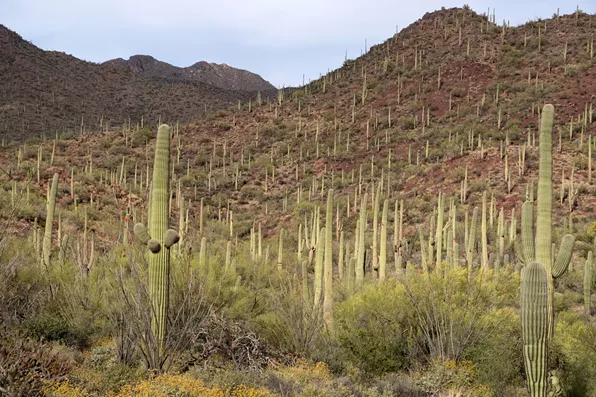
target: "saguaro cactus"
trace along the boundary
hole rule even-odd
[[[319,232],[315,255],[314,280],[314,308],[319,308],[322,302],[323,284],[323,271],[324,273],[323,264],[324,259],[325,239],[326,235],[324,227]]]
[[[521,299],[521,312],[523,347],[524,362],[525,366],[527,387],[531,397],[546,397],[547,385],[547,357],[548,313],[548,292],[547,273],[542,263],[534,262],[524,267],[522,272]]]
[[[162,356],[165,346],[169,300],[170,251],[170,247],[177,243],[179,239],[178,233],[172,229],[168,229],[169,197],[170,127],[162,123],[158,128],[153,174],[150,206],[149,211],[149,229],[141,223],[137,223],[134,228],[135,236],[150,249],[149,264],[149,295],[151,302],[153,315],[152,320],[152,331],[157,343],[157,356]]]
[[[575,239],[573,235],[568,234],[563,237],[557,257],[553,263],[552,230],[552,127],[554,115],[554,107],[548,104],[543,107],[541,120],[539,174],[537,201],[537,212],[536,231],[535,236],[532,230],[533,220],[533,207],[531,201],[526,201],[522,207],[522,239],[524,262],[528,264],[535,261],[543,264],[546,270],[548,285],[548,317],[549,323],[548,334],[551,338],[554,327],[553,301],[554,295],[554,279],[560,277],[567,269],[571,259]]]
[[[389,200],[385,199],[383,205],[381,225],[381,235],[380,247],[379,270],[379,279],[383,280],[386,276],[387,252],[387,232],[388,210],[388,201]]]
[[[585,263],[584,270],[584,283],[583,287],[584,295],[584,313],[588,318],[591,314],[591,288],[593,280],[592,281],[593,274],[593,270],[592,251],[588,251],[588,257]]]
[[[367,222],[366,208],[368,195],[366,192],[363,197],[362,197],[359,222],[357,254],[355,266],[355,274],[357,283],[361,283],[364,278],[365,252],[365,246],[364,241]]]
[[[474,207],[470,228],[468,239],[468,246],[466,247],[467,251],[466,257],[468,269],[468,277],[471,278],[473,269],[474,249],[475,245],[478,214],[478,207]]]
[[[325,241],[324,264],[324,286],[323,309],[323,316],[327,329],[330,334],[334,334],[333,302],[333,281],[332,242],[333,244],[332,235],[333,198],[333,189],[329,189],[328,193],[326,213]]]
[[[59,175],[55,172],[52,182],[51,187],[48,191],[47,198],[47,210],[45,230],[43,240],[42,251],[43,255],[42,256],[44,264],[48,269],[50,265],[52,242],[52,237],[53,223],[56,200],[57,190]]]

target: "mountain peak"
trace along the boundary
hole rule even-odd
[[[226,64],[220,64],[201,61],[195,63],[187,67],[178,67],[156,59],[148,55],[135,55],[126,60],[119,58],[105,62],[104,64],[114,66],[125,68],[132,70],[135,74],[156,79],[164,79],[172,81],[201,82],[213,85],[220,88],[232,90],[247,91],[272,91],[276,88],[260,76],[254,73],[244,70],[232,67]]]

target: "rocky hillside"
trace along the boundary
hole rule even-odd
[[[318,199],[322,184],[333,182],[337,194],[345,198],[385,176],[391,197],[407,198],[411,211],[406,214],[406,226],[413,237],[417,226],[425,222],[439,191],[457,198],[469,210],[479,204],[483,190],[494,196],[494,210],[502,206],[507,213],[516,206],[517,212],[537,174],[539,110],[545,102],[555,105],[554,178],[563,182],[555,185],[556,195],[564,188],[564,196],[554,201],[560,227],[572,215],[577,226],[592,223],[596,196],[593,177],[589,175],[588,140],[595,130],[592,102],[596,86],[596,72],[591,39],[596,33],[595,16],[581,13],[533,22],[517,27],[500,26],[468,9],[449,9],[430,13],[385,42],[372,47],[367,53],[303,87],[279,93],[277,99],[257,104],[254,99],[237,107],[210,113],[200,120],[180,128],[177,161],[185,197],[216,197],[236,207],[237,218],[257,216],[269,232],[281,225],[278,211],[285,196],[311,190],[313,200]],[[104,158],[105,153],[126,153],[129,178],[133,178],[135,161],[142,170],[146,160],[145,133],[134,128],[142,119],[132,117],[132,138],[113,131],[91,139],[87,136],[63,142],[61,150],[69,154],[64,173],[76,164],[85,164],[91,154],[95,165],[107,163],[120,167],[121,158]],[[162,108],[155,102],[152,114],[169,123],[190,118],[186,112],[175,113],[173,106]],[[79,99],[88,104],[98,98],[86,94]],[[468,175],[464,198],[460,197],[466,169]],[[248,158],[260,166],[247,168]],[[232,175],[237,163],[241,172]],[[267,214],[261,209],[269,202]],[[224,152],[227,166],[222,169]]]
[[[260,76],[254,73],[244,70],[231,67],[225,64],[218,64],[201,61],[194,64],[188,67],[177,67],[158,60],[150,56],[144,55],[135,55],[126,60],[120,58],[108,61],[102,64],[108,66],[116,66],[132,70],[135,74],[148,77],[178,81],[207,83],[226,90],[255,91],[269,92],[275,90],[275,87]]]
[[[256,96],[256,92],[247,91],[260,79],[250,73],[241,71],[221,72],[227,69],[223,66],[214,67],[212,73],[195,73],[212,76],[205,79],[174,79],[166,72],[162,78],[157,78],[155,69],[148,77],[110,62],[102,65],[83,61],[65,53],[41,50],[0,24],[0,118],[0,134],[9,140],[41,135],[52,136],[59,131],[89,131],[119,127],[130,120],[156,123],[159,119],[185,122],[198,119],[205,112],[221,109]],[[240,89],[228,89],[221,86],[236,87]],[[242,79],[246,77],[250,80],[245,84]],[[267,87],[267,83],[263,81],[260,86]]]

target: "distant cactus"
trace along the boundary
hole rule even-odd
[[[475,207],[473,211],[471,222],[469,235],[468,239],[467,254],[466,256],[468,269],[468,277],[471,277],[473,269],[474,250],[476,235],[477,224],[478,212],[479,212],[478,207]]]
[[[388,201],[386,198],[383,203],[382,217],[381,220],[380,247],[379,270],[379,279],[383,280],[386,276],[387,260],[387,239],[388,205]]]
[[[358,237],[357,256],[355,266],[355,274],[357,283],[361,283],[364,278],[365,248],[365,243],[364,243],[367,220],[366,210],[367,200],[368,195],[365,193],[363,197],[361,202],[359,224]]]
[[[156,149],[153,172],[151,199],[149,211],[149,231],[142,223],[137,223],[134,228],[135,234],[140,241],[148,247],[151,252],[149,262],[149,295],[152,306],[152,331],[158,344],[157,351],[158,356],[162,356],[165,347],[169,298],[170,247],[178,242],[179,236],[177,232],[172,229],[168,229],[169,198],[170,140],[170,127],[164,124],[159,127],[157,135]]]
[[[583,287],[584,295],[584,313],[588,318],[591,314],[591,288],[593,281],[593,252],[589,250],[587,259],[585,263],[584,270],[584,283]]]
[[[59,177],[57,173],[53,177],[51,187],[48,188],[47,201],[47,210],[45,230],[43,239],[42,252],[42,256],[44,265],[48,268],[50,267],[51,254],[52,244],[52,235],[54,214],[55,210],[58,181]]]
[[[278,256],[277,261],[278,271],[281,271],[283,268],[283,246],[284,230],[283,227],[280,231],[279,237],[278,248]]]
[[[325,228],[322,228],[319,233],[315,254],[315,265],[314,272],[315,270],[314,281],[314,307],[320,307],[322,302],[323,274],[323,263],[324,259],[325,239],[326,235],[325,232]]]
[[[330,334],[334,334],[333,303],[333,278],[332,245],[333,241],[332,236],[333,199],[333,189],[328,189],[328,195],[326,213],[325,241],[324,264],[324,285],[323,308],[323,316],[327,329]]]

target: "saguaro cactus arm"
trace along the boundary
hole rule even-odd
[[[553,278],[557,278],[564,274],[568,267],[571,260],[572,255],[575,241],[575,236],[568,234],[563,237],[559,251],[557,256],[553,264],[552,273]]]
[[[533,225],[533,206],[531,201],[525,201],[522,207],[522,218],[521,239],[523,247],[523,258],[525,263],[528,264],[535,260],[534,238]]]

